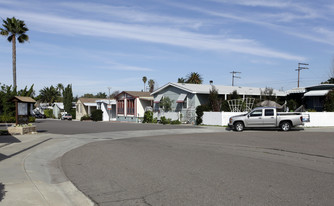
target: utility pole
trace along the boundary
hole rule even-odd
[[[108,87],[109,92],[108,103],[107,110],[108,108],[108,117],[110,123],[110,113],[112,106],[111,108],[110,97],[110,89],[113,87]]]
[[[233,71],[229,73],[233,74],[232,75],[232,86],[234,86],[234,78],[239,78],[239,79],[242,77],[236,76],[237,73],[241,73],[242,72]]]
[[[299,89],[300,77],[300,71],[303,69],[310,69],[307,67],[303,67],[301,66],[306,66],[310,64],[304,63],[298,63],[298,69],[294,70],[297,71],[298,71],[298,81],[297,86]]]

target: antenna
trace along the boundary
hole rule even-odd
[[[241,72],[233,71],[229,73],[233,74],[232,75],[232,86],[234,86],[234,78],[237,78],[241,79],[241,77],[235,75],[238,73],[242,73]]]
[[[298,81],[297,86],[299,89],[300,77],[300,71],[304,69],[310,69],[307,67],[301,67],[301,65],[304,66],[310,65],[306,63],[298,63],[298,69],[294,70],[297,71],[298,71]]]

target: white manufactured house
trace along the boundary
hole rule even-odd
[[[200,105],[207,104],[210,91],[213,87],[213,85],[197,84],[175,83],[169,83],[150,93],[154,98],[154,104],[153,108],[155,112],[161,112],[160,106],[161,107],[160,103],[162,99],[168,97],[172,102],[172,112],[179,112],[186,121],[195,121],[195,111],[196,107]],[[218,91],[219,96],[226,100],[227,100],[229,95],[235,91],[237,91],[238,95],[242,96],[243,98],[261,96],[265,88],[246,87],[214,85],[214,86]],[[287,95],[284,91],[274,90],[273,89],[273,93],[278,97],[283,97]]]

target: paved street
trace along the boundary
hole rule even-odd
[[[109,132],[122,131],[150,130],[169,129],[175,129],[190,128],[195,126],[187,125],[172,125],[150,124],[131,123],[109,122],[94,122],[90,121],[86,122],[76,121],[69,121],[65,120],[61,121],[59,120],[37,119],[36,122],[37,128],[39,132],[44,132],[56,134],[80,134]]]
[[[298,129],[287,133],[274,130],[250,130],[239,133],[229,131],[221,127],[200,127],[184,125],[178,126],[146,124],[41,120],[36,123],[39,133],[34,135],[0,136],[0,205],[8,206],[51,205],[93,205],[93,201],[99,205],[333,205],[333,186],[334,128],[314,128]]]
[[[300,131],[287,132],[267,131],[247,131],[242,133],[228,132],[157,136],[97,142],[91,143],[66,153],[62,158],[62,166],[68,178],[83,192],[100,205],[235,205],[334,205],[334,140],[333,133],[310,132]]]

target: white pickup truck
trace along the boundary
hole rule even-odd
[[[258,107],[246,114],[235,116],[230,117],[228,126],[236,131],[242,131],[246,128],[264,128],[262,127],[271,128],[279,128],[283,131],[289,131],[293,127],[304,124],[304,119],[308,119],[300,113],[296,112],[277,112],[276,107]]]

